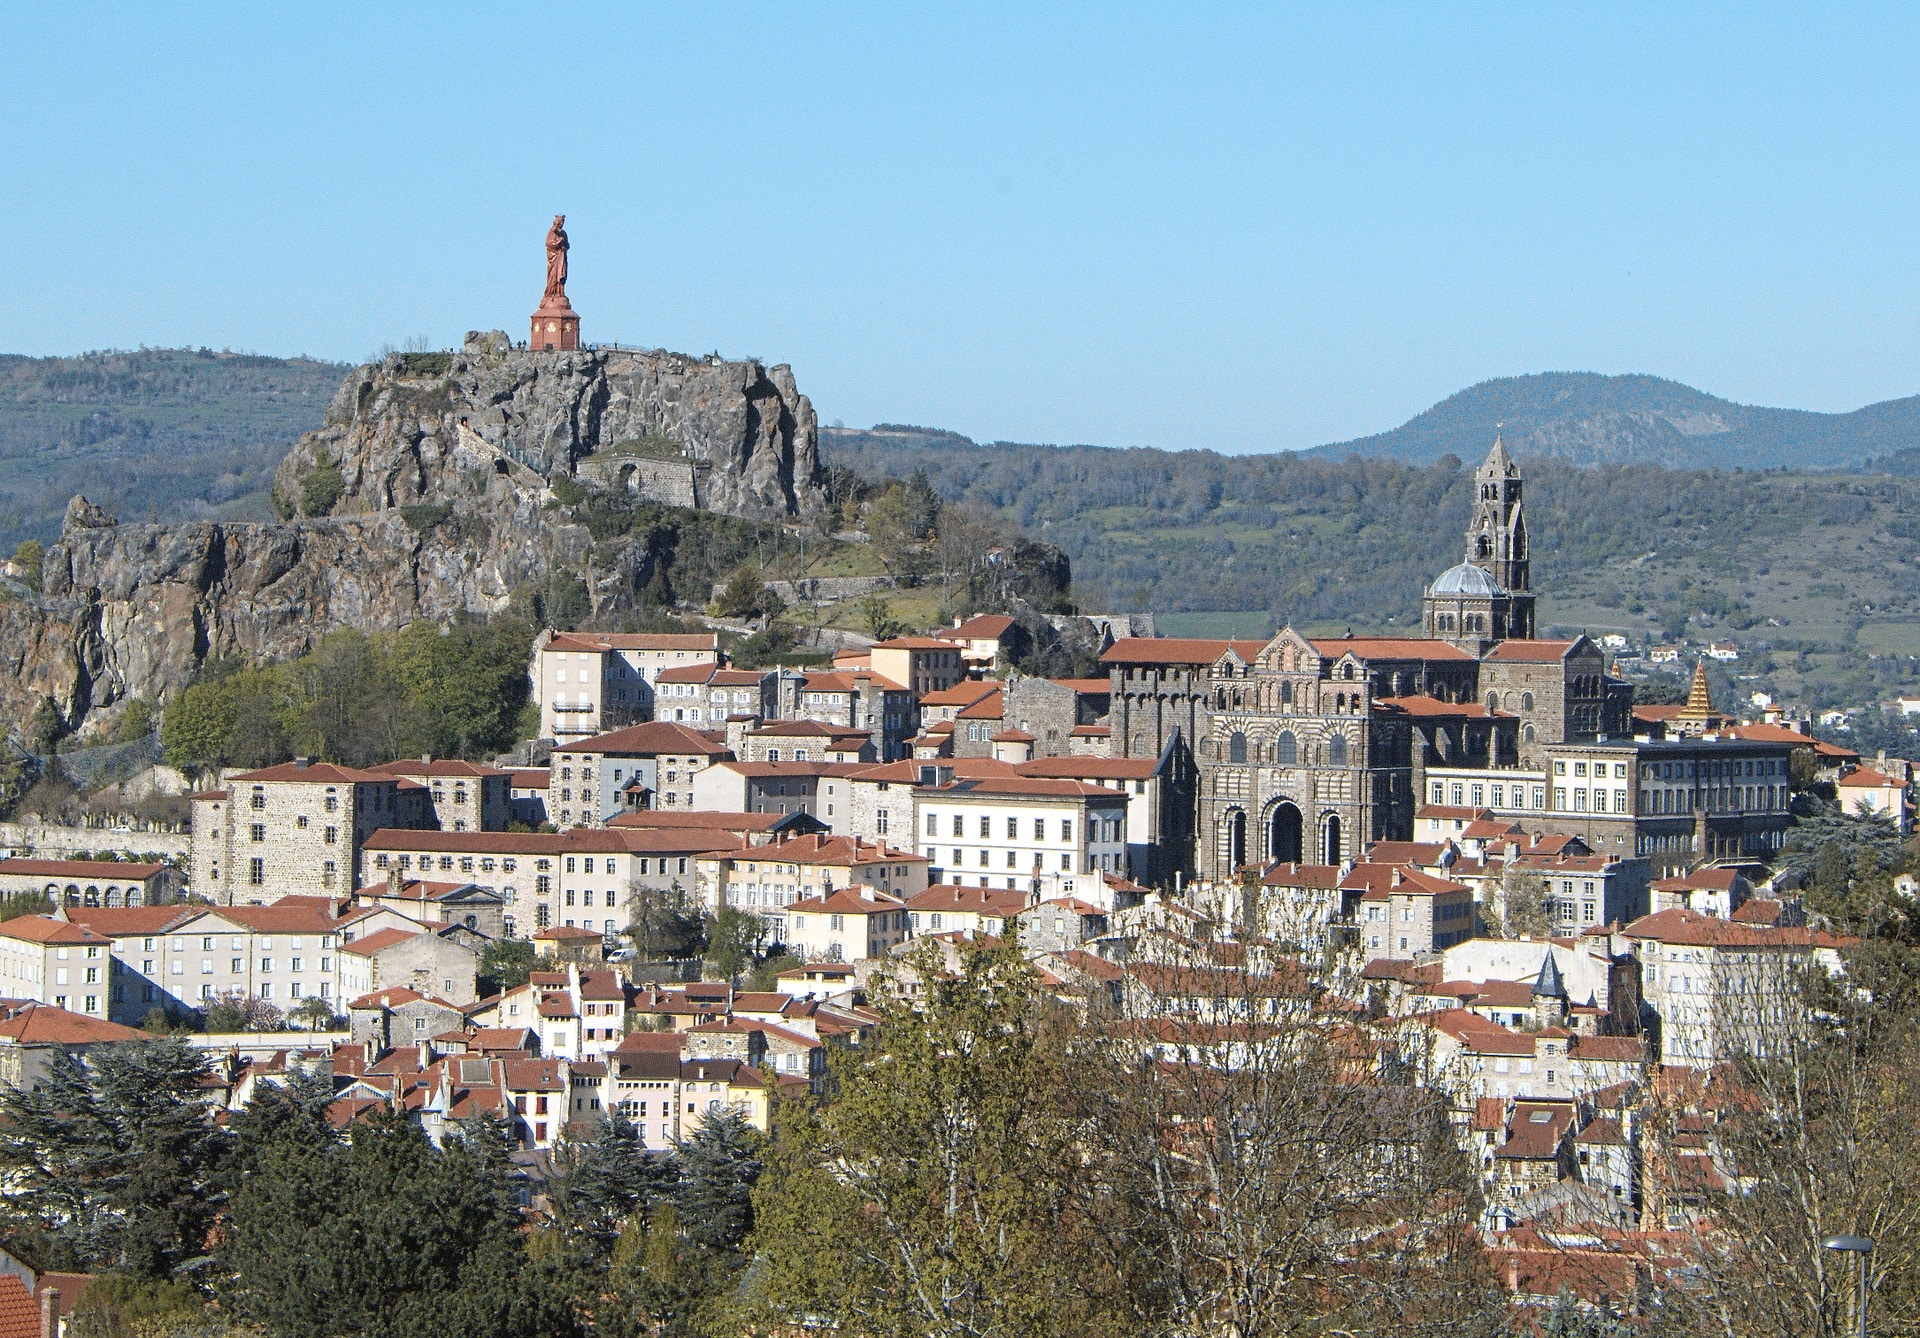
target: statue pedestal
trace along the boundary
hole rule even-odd
[[[557,306],[544,304],[532,315],[529,348],[536,351],[566,351],[579,349],[580,319],[563,296]]]

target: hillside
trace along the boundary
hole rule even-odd
[[[1920,446],[1920,396],[1888,401],[1839,414],[1739,405],[1669,380],[1645,375],[1606,376],[1590,373],[1546,373],[1490,380],[1454,394],[1389,432],[1315,448],[1310,454],[1340,459],[1350,454],[1427,465],[1450,453],[1476,459],[1499,424],[1515,456],[1551,456],[1582,465],[1649,463],[1688,468],[1763,468],[1827,469],[1852,467]]]
[[[267,489],[280,458],[299,435],[317,425],[346,368],[333,363],[198,350],[143,349],[50,359],[0,355],[0,543],[9,551],[21,538],[53,539],[69,498],[80,491],[132,520],[267,519]]]
[[[1248,611],[1322,630],[1416,625],[1423,585],[1461,557],[1471,473],[1452,456],[1429,466],[1307,455],[1223,456],[1215,453],[977,444],[949,433],[888,429],[824,433],[829,460],[865,473],[903,476],[922,469],[940,496],[997,511],[1064,549],[1073,562],[1082,606],[1216,616],[1165,622],[1182,632],[1225,626],[1221,612]],[[1791,698],[1856,702],[1914,678],[1919,644],[1920,484],[1887,476],[1675,471],[1639,464],[1585,470],[1563,460],[1522,458],[1542,626],[1624,631],[1636,641],[1679,635],[1733,638],[1751,650],[1741,668]]]

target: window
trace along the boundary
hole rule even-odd
[[[1346,737],[1341,734],[1333,734],[1328,741],[1327,758],[1329,766],[1342,767],[1348,765],[1348,746]]]
[[[249,832],[250,840],[255,843],[264,843],[266,839],[266,826],[262,823],[255,823],[250,825]]]
[[[250,807],[255,810],[264,810],[266,806],[266,799],[264,789],[257,786],[252,789],[250,801]]]
[[[1298,747],[1295,735],[1290,731],[1282,731],[1276,742],[1276,761],[1281,765],[1296,765],[1298,758]]]
[[[1247,742],[1245,734],[1239,731],[1234,731],[1230,736],[1228,742],[1228,759],[1229,763],[1243,764],[1247,762]]]
[[[1073,822],[1069,819],[1063,819],[1061,823],[1061,835],[1060,839],[1064,842],[1071,842],[1073,839]]]
[[[254,857],[249,860],[249,873],[248,880],[250,885],[259,886],[264,885],[264,858]]]

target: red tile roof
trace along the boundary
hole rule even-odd
[[[0,1338],[42,1338],[39,1306],[20,1277],[12,1273],[0,1274]]]
[[[374,932],[342,946],[340,952],[363,956],[371,956],[387,948],[422,937],[422,932],[390,928]]]
[[[997,682],[989,680],[964,680],[950,687],[921,695],[920,702],[921,707],[967,706],[1002,689]]]
[[[1100,657],[1103,663],[1125,665],[1174,664],[1197,666],[1211,665],[1232,649],[1248,662],[1254,660],[1267,643],[1263,641],[1190,638],[1120,638]]]
[[[1473,659],[1471,655],[1448,642],[1418,638],[1358,636],[1336,639],[1314,639],[1311,644],[1322,657],[1335,658],[1349,652],[1362,660],[1463,661]]]
[[[1023,892],[944,884],[936,884],[906,900],[907,910],[914,912],[970,913],[1001,917],[1017,916],[1028,907],[1028,896]]]
[[[1004,713],[1004,692],[997,690],[981,697],[957,713],[956,719],[969,720],[1000,720]]]
[[[589,753],[605,755],[632,756],[688,755],[715,757],[725,755],[730,751],[723,739],[717,739],[712,734],[669,722],[650,721],[644,723],[610,731],[581,742],[570,743],[555,749],[559,753]]]
[[[718,651],[718,634],[556,632],[546,645],[549,650],[669,650]]]
[[[953,788],[939,790],[940,797],[962,794],[990,797],[1003,796],[1045,798],[1099,798],[1122,799],[1126,797],[1122,792],[1075,779],[1016,776],[992,776],[957,782]]]
[[[406,777],[444,777],[460,779],[487,778],[511,774],[505,770],[485,764],[456,759],[436,758],[395,760],[369,769],[374,772]]]
[[[1336,890],[1340,881],[1340,869],[1336,866],[1294,863],[1275,863],[1267,869],[1262,878],[1263,885],[1274,886],[1309,887],[1326,890]]]
[[[43,944],[93,944],[105,946],[110,944],[110,940],[82,925],[59,920],[43,915],[27,915],[0,922],[0,936]]]
[[[149,1033],[53,1006],[31,1002],[8,1012],[0,1022],[0,1035],[22,1045],[56,1044],[61,1045],[88,1045],[152,1039]]]
[[[902,636],[875,643],[869,647],[869,652],[874,649],[935,650],[953,650],[952,645],[948,642],[937,638],[921,636]]]
[[[818,913],[869,914],[905,909],[904,901],[864,885],[857,885],[792,903],[787,908],[788,913]]]
[[[297,781],[318,784],[345,784],[396,783],[395,776],[374,771],[344,767],[336,764],[318,762],[306,764],[289,762],[270,767],[229,776],[226,784]]]
[[[1415,695],[1379,698],[1374,703],[1374,708],[1424,718],[1461,718],[1472,719],[1511,718],[1505,712],[1491,711],[1479,703],[1449,703],[1428,695]]]
[[[130,880],[143,881],[163,871],[167,866],[161,863],[68,860],[16,857],[0,860],[0,876],[15,875],[125,882]]]
[[[966,639],[997,639],[1015,624],[1015,619],[1005,615],[983,615],[975,616],[950,629],[944,629],[935,635],[940,638],[953,640]]]
[[[1152,778],[1160,766],[1157,758],[1117,758],[1088,756],[1040,758],[1016,765],[1018,772],[1025,776],[1066,778],[1090,781],[1109,780],[1142,780]]]
[[[176,926],[208,913],[211,907],[182,904],[164,904],[148,906],[103,908],[75,907],[66,908],[67,919],[107,936],[142,936],[166,933]]]

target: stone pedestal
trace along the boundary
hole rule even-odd
[[[529,348],[535,351],[558,351],[575,350],[579,348],[580,319],[563,297],[558,305],[544,305],[532,315]]]

